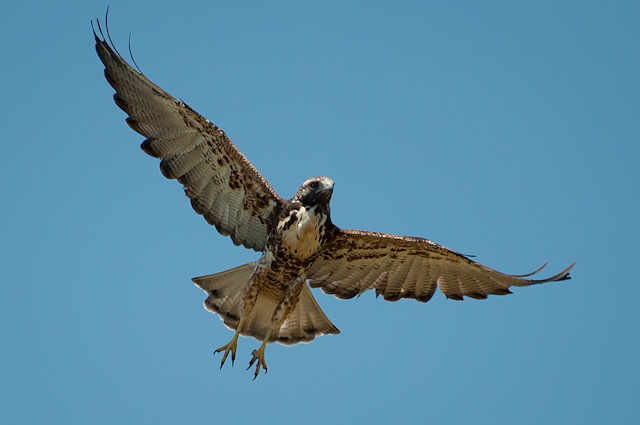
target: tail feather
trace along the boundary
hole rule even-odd
[[[218,314],[228,328],[235,330],[240,319],[240,308],[242,291],[245,285],[249,280],[257,262],[252,262],[220,273],[194,278],[192,280],[197,286],[206,292],[210,296],[204,301],[204,306],[208,311]]]
[[[297,343],[309,343],[317,336],[325,334],[339,334],[340,332],[330,321],[326,316],[317,303],[308,285],[304,284],[298,304],[292,313],[281,326],[277,334],[271,338],[271,342],[276,341],[284,345],[293,345]]]
[[[240,320],[241,310],[242,293],[253,272],[257,262],[252,262],[224,272],[192,279],[194,283],[209,295],[204,304],[205,308],[209,311],[218,314],[228,328],[235,330]],[[284,345],[292,345],[298,343],[308,343],[318,336],[325,334],[338,334],[339,330],[333,325],[322,311],[313,296],[308,286],[305,283],[297,305],[292,313],[279,328],[273,331],[269,342],[278,342]],[[241,335],[254,337],[260,341],[264,340],[271,323],[271,317],[279,301],[259,293],[255,306],[249,315],[244,321]]]

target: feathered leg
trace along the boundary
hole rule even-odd
[[[258,295],[258,286],[256,283],[256,276],[264,270],[258,268],[252,275],[244,290],[242,297],[242,303],[240,319],[234,335],[230,342],[214,351],[214,354],[224,351],[224,355],[222,359],[220,368],[222,368],[230,351],[231,352],[232,366],[234,364],[237,347],[237,340],[242,329],[245,318],[249,316],[256,303]]]
[[[254,363],[256,363],[256,368],[254,376],[254,381],[257,377],[262,366],[267,373],[267,366],[264,357],[264,352],[273,331],[281,326],[290,314],[294,311],[307,276],[303,274],[295,279],[287,289],[283,298],[278,304],[271,318],[271,324],[261,345],[257,350],[253,350],[252,355],[253,356],[247,369],[251,368]]]

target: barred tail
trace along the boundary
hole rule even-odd
[[[252,262],[224,272],[192,279],[195,284],[206,292],[208,297],[203,304],[208,311],[218,314],[228,328],[235,330],[241,318],[242,291],[250,279],[257,262]],[[333,325],[319,307],[306,283],[303,288],[297,305],[293,312],[278,329],[273,331],[269,342],[276,342],[286,345],[293,345],[297,343],[308,343],[318,336],[325,334],[338,334],[339,330]],[[271,322],[272,315],[279,301],[259,294],[255,306],[243,324],[241,335],[250,336],[263,341]]]

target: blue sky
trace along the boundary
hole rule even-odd
[[[525,274],[549,260],[548,274],[577,261],[572,280],[516,290],[512,296],[454,302],[438,293],[428,305],[406,300],[389,304],[369,293],[356,300],[341,301],[314,291],[319,303],[342,333],[290,348],[270,344],[265,355],[270,372],[251,382],[252,372],[244,370],[258,341],[241,339],[235,367],[219,370],[220,355],[211,354],[233,334],[201,306],[205,296],[189,278],[222,271],[256,259],[257,254],[234,245],[193,212],[179,185],[160,176],[157,162],[138,149],[143,139],[125,125],[94,50],[90,19],[103,16],[108,3],[97,1],[5,4],[0,19],[3,63],[3,168],[0,273],[1,284],[0,423],[54,424],[289,423],[408,423],[629,424],[637,415],[640,347],[639,286],[635,275],[640,227],[640,119],[640,4],[626,1],[446,2],[241,2],[194,1],[142,3],[110,0],[110,32],[121,51],[126,51],[130,32],[135,60],[150,79],[221,127],[282,197],[290,197],[307,177],[325,174],[337,182],[332,203],[333,220],[340,227],[426,237],[506,273]]]

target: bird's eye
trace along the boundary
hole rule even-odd
[[[313,189],[318,189],[320,184],[319,181],[313,181],[310,183],[310,187]]]

